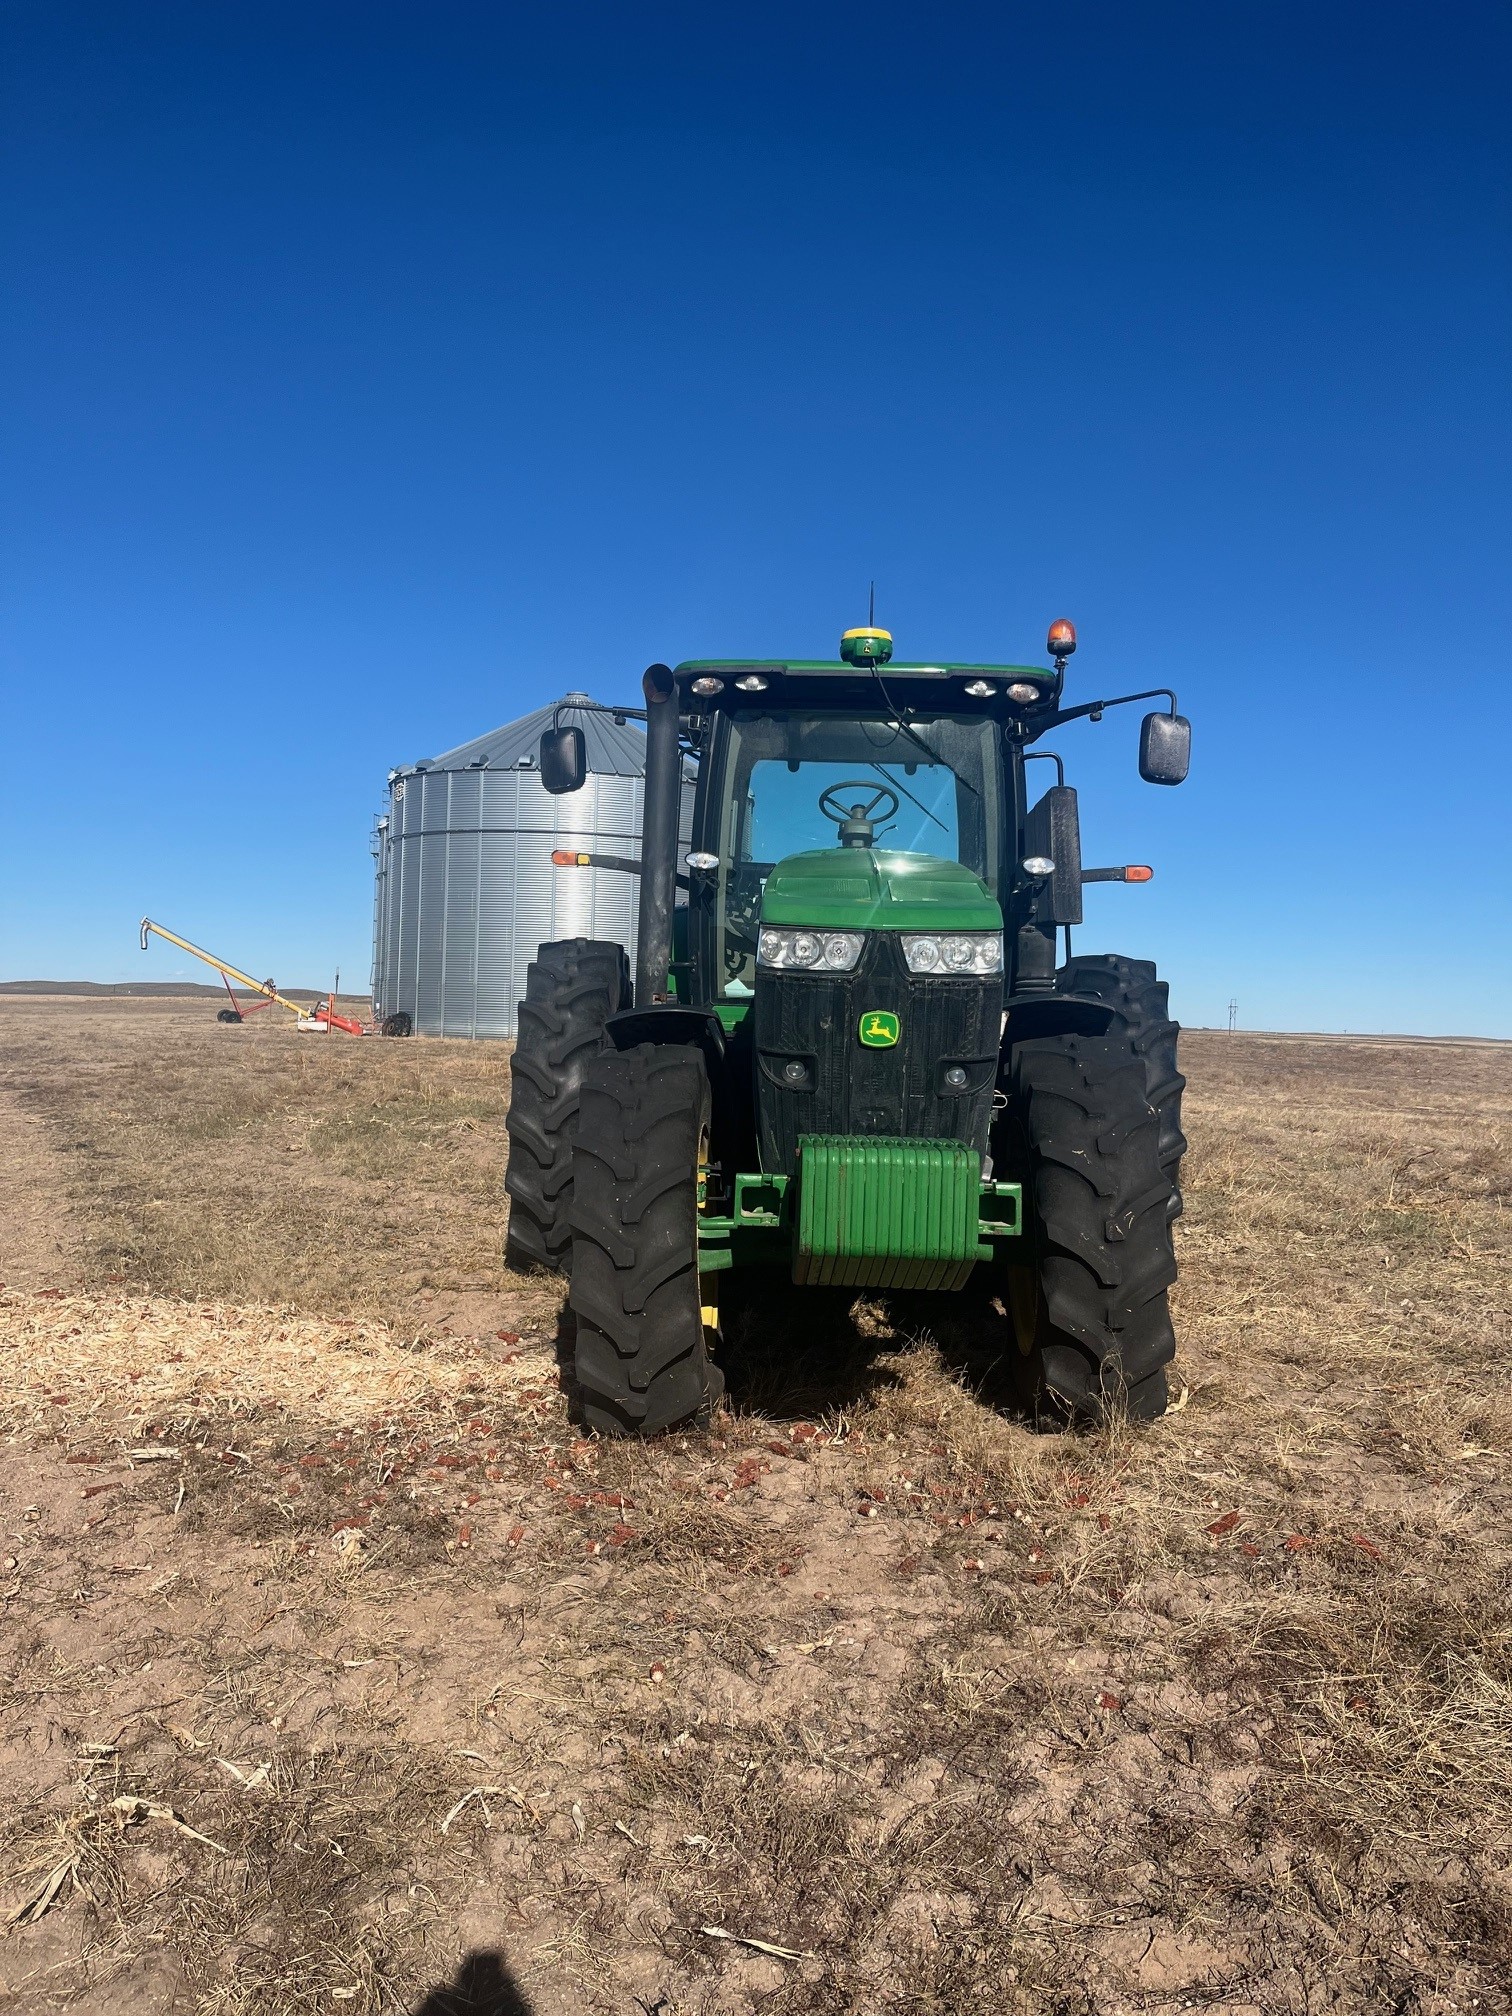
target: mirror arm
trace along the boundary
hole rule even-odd
[[[576,850],[553,850],[553,865],[560,867],[573,866],[616,871],[639,875],[642,871],[641,860],[607,854],[587,853]],[[685,891],[690,891],[691,887],[689,875],[678,873],[675,877],[676,886]]]
[[[632,718],[644,722],[647,718],[646,711],[641,708],[605,705],[588,701],[570,701],[562,700],[554,704],[552,719],[552,731],[556,732],[561,726],[561,715],[564,710],[574,713],[590,712],[611,715],[618,723]]]
[[[1035,724],[1032,740],[1054,728],[1079,718],[1099,720],[1106,709],[1151,698],[1163,697],[1169,701],[1168,713],[1173,717],[1178,713],[1177,697],[1172,689],[1159,688],[1086,703],[1070,709],[1058,710],[1042,725]]]

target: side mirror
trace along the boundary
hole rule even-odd
[[[1185,716],[1152,711],[1142,722],[1139,753],[1139,771],[1144,782],[1174,786],[1183,782],[1188,774],[1190,761],[1191,725]]]
[[[587,779],[586,740],[581,726],[566,726],[546,731],[541,738],[539,746],[539,771],[543,787],[550,795],[564,795],[581,789]]]

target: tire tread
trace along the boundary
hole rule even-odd
[[[1159,1117],[1160,1160],[1170,1185],[1168,1216],[1173,1219],[1183,1211],[1179,1164],[1188,1144],[1181,1127],[1181,1098],[1187,1082],[1177,1067],[1179,1024],[1170,1017],[1168,984],[1159,980],[1153,962],[1113,954],[1075,956],[1058,972],[1055,990],[1098,999],[1115,1009],[1130,1034],[1134,1051],[1144,1067],[1146,1098]]]
[[[1027,1154],[1026,1176],[1038,1250],[1037,1393],[1056,1412],[1076,1420],[1099,1419],[1119,1405],[1140,1419],[1162,1412],[1165,1404],[1164,1368],[1175,1352],[1166,1294],[1176,1275],[1169,1211],[1174,1179],[1163,1158],[1162,1115],[1147,1097],[1147,1059],[1137,1046],[1137,1030],[1116,1019],[1104,1034],[1069,1033],[1027,1040],[1013,1049],[1009,1092]]]
[[[606,1435],[648,1434],[674,1426],[705,1410],[717,1382],[706,1351],[698,1273],[697,1189],[700,1142],[710,1123],[710,1089],[703,1055],[693,1046],[642,1044],[622,1052],[604,1050],[585,1069],[573,1162],[571,1305],[576,1321],[575,1369],[584,1425]]]
[[[510,1142],[505,1185],[510,1204],[504,1257],[515,1268],[565,1271],[569,1262],[574,1140],[584,1073],[602,1047],[605,1022],[629,1001],[628,960],[622,947],[605,941],[574,939],[542,944],[527,971],[526,997],[519,1005],[516,1046],[511,1057],[511,1100],[505,1123]]]

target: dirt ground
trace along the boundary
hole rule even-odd
[[[408,2012],[408,2016],[800,2016],[800,2012],[1220,2012],[1512,2012],[1511,1047],[1196,1036],[1185,1045],[1192,1155],[1180,1246],[1178,1409],[1149,1431],[1037,1436],[999,1404],[1000,1338],[949,1298],[833,1299],[773,1288],[730,1311],[730,1409],[713,1431],[636,1448],[581,1440],[560,1387],[560,1292],[498,1266],[507,1061],[500,1046],[310,1038],[274,1025],[224,1029],[200,1003],[0,999],[0,1718],[0,2008],[31,2012]]]

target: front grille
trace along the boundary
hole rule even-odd
[[[882,1136],[959,1141],[982,1153],[986,1151],[1002,1018],[1002,977],[910,975],[895,935],[871,935],[857,969],[851,974],[799,974],[758,970],[755,989],[754,1032],[758,1130],[762,1169],[772,1173],[795,1173],[799,1137],[804,1134]],[[898,1016],[900,1040],[889,1048],[867,1048],[859,1039],[861,1017],[879,1012]],[[967,1070],[967,1086],[954,1092],[943,1082],[946,1070],[958,1064]],[[785,1066],[802,1065],[805,1082],[795,1086],[784,1076]]]

